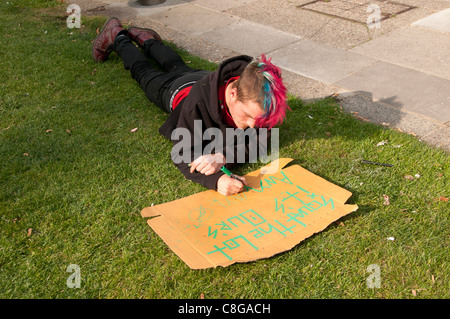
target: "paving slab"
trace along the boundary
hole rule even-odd
[[[347,51],[342,49],[336,48],[326,45],[320,44],[314,41],[304,39],[274,51],[270,54],[275,64],[282,68],[328,84],[332,84],[352,74],[372,65],[377,60]]]
[[[234,24],[237,21],[228,15],[221,14],[212,10],[188,3],[180,6],[170,8],[166,10],[159,11],[153,14],[149,14],[148,17],[154,20],[167,25],[177,30],[181,30],[195,36],[198,36],[206,32]]]
[[[383,35],[427,16],[435,12],[450,7],[449,1],[436,1],[412,0],[390,1],[395,3],[400,2],[406,5],[417,7],[382,21],[381,28],[368,28],[365,22],[371,13],[366,12],[368,5],[379,3],[381,12],[391,13],[400,12],[391,10],[395,7],[386,7],[387,1],[351,0],[363,5],[352,11],[341,10],[342,17],[326,14],[340,8],[332,8],[333,4],[344,5],[350,1],[345,0],[321,1],[322,5],[331,7],[323,14],[304,9],[300,6],[310,3],[314,0],[261,0],[227,10],[227,12],[245,19],[276,28],[283,31],[302,36],[308,39],[345,49],[349,49]],[[345,20],[352,17],[359,19],[358,23]],[[402,9],[407,7],[401,5]]]
[[[413,9],[414,7],[402,3],[380,0],[329,0],[327,1],[314,1],[298,6],[304,10],[308,10],[322,14],[329,15],[334,17],[352,21],[357,23],[366,24],[370,14],[377,9],[380,15],[380,20],[385,20]]]
[[[314,80],[308,77],[303,76],[297,73],[291,72],[283,68],[282,72],[283,82],[284,82],[289,93],[299,98],[306,104],[312,103],[316,101],[327,97],[334,96],[339,89],[337,86],[329,85],[319,81]]]
[[[220,12],[234,8],[247,5],[248,4],[259,1],[260,0],[219,0],[221,1],[215,0],[195,0],[196,4],[216,11]]]
[[[369,92],[375,100],[384,102],[402,109],[424,115],[442,123],[442,124],[450,120],[450,80],[445,79],[388,63],[384,62],[377,62],[377,63],[365,69],[335,83],[337,85],[352,91]]]
[[[417,26],[422,27],[436,31],[447,33],[450,33],[450,8],[446,9],[436,13],[412,23],[413,26]]]
[[[443,149],[447,151],[447,152],[450,151],[450,142],[449,138],[450,134],[450,127],[448,126],[440,126],[438,129],[427,135],[422,136],[421,135],[420,140],[436,147],[442,148]]]
[[[393,31],[389,33],[352,49],[350,51],[384,61],[396,64],[419,71],[445,78],[450,80],[450,35],[438,32],[434,32],[416,27],[407,26]]]
[[[138,11],[137,15],[142,16],[149,16],[156,13],[166,11],[178,6],[186,5],[186,1],[182,0],[167,0],[164,2],[160,4],[148,6],[142,5],[137,1],[133,1],[129,0],[126,5],[131,8],[137,9]],[[110,1],[112,0],[107,0]]]
[[[235,19],[235,23],[230,24],[225,27],[216,29],[201,34],[202,38],[238,52],[243,54],[247,54],[255,57],[261,55],[261,53],[268,53],[281,47],[284,47],[292,43],[294,43],[302,39],[302,37],[289,34],[271,27],[265,26],[252,22],[244,20],[242,21]],[[270,42],[266,40],[270,38]]]
[[[307,3],[312,1],[261,0],[229,10],[226,12],[241,17],[241,18],[278,29],[285,32],[304,37],[308,39],[346,49],[370,40],[370,36],[366,26],[323,14],[319,14],[311,11],[298,8],[299,5]]]
[[[152,20],[142,16],[131,17],[129,21],[131,25],[155,29],[163,39],[176,44],[176,46],[185,50],[192,54],[215,63],[218,63],[234,56],[239,55],[239,52],[219,46],[218,44],[209,42],[197,36],[193,36],[187,33],[184,33],[174,29],[162,23]]]
[[[392,107],[391,105],[378,101],[374,101],[372,97],[365,92],[348,92],[338,96],[341,105],[346,112],[352,113],[363,118],[367,118],[375,123],[400,130],[405,133],[414,135],[423,141],[435,146],[440,147],[446,151],[450,151],[450,143],[449,139],[450,133],[450,127],[414,113],[406,112],[400,109]]]

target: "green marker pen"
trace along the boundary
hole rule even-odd
[[[233,178],[239,181],[245,185],[245,183],[239,178],[230,171],[224,166],[221,169],[222,173],[223,171],[224,173],[232,178]]]

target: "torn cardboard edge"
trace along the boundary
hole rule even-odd
[[[154,217],[146,221],[149,225],[178,256],[191,268],[200,269],[221,266],[225,267],[237,262],[247,262],[264,258],[268,258],[290,249],[298,244],[303,240],[323,230],[336,220],[358,209],[358,206],[345,204],[352,193],[312,173],[298,165],[286,166],[292,159],[282,158],[244,176],[251,187],[238,198],[234,195],[226,198],[215,191],[209,190],[167,203],[145,208],[141,212],[142,217]],[[292,226],[292,220],[289,229],[285,226],[285,233],[281,233],[277,228],[276,223],[283,224],[277,218],[289,216],[289,212],[286,216],[270,211],[268,203],[274,197],[277,204],[277,197],[284,192],[290,194],[292,186],[296,186],[307,192],[303,187],[313,190],[323,198],[328,198],[328,202],[332,201],[334,209],[326,208],[319,214],[303,214],[309,221],[305,229],[300,229],[302,222]],[[195,218],[185,216],[187,211],[196,211],[192,207],[200,206],[218,202],[225,199],[227,203],[234,200],[228,207],[215,206],[213,211],[209,205],[202,208],[205,212],[210,211],[210,215],[217,214],[219,218],[208,220],[209,224],[201,220],[206,214],[200,214],[196,224]],[[266,221],[270,231],[266,232],[262,227],[252,229],[252,213],[256,214],[260,220]],[[267,236],[263,246],[254,244],[247,238],[249,233]],[[248,221],[247,225],[240,225],[227,234],[223,230],[234,227],[224,224],[234,218],[246,222]],[[215,241],[218,229],[211,230],[218,225],[222,227],[223,242]],[[287,176],[301,185],[289,185],[281,183],[283,176]],[[278,168],[275,174],[264,174],[269,166]],[[216,247],[221,254],[212,255],[211,247]],[[273,236],[273,228],[277,230],[283,236]],[[249,249],[242,249],[245,240]],[[295,232],[290,229],[295,226],[299,226]],[[205,249],[204,245],[210,245],[210,249]],[[234,212],[245,211],[238,215]],[[285,217],[283,223],[287,224]],[[283,205],[283,214],[285,210]]]

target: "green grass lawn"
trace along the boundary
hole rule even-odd
[[[0,298],[199,298],[202,293],[207,298],[450,298],[448,181],[450,157],[443,151],[425,145],[412,136],[361,121],[343,112],[335,100],[326,99],[307,105],[294,97],[289,100],[292,111],[280,129],[280,156],[294,158],[296,163],[353,193],[348,203],[360,205],[358,210],[332,224],[325,230],[307,239],[292,249],[268,259],[205,270],[191,270],[179,259],[147,224],[139,212],[145,207],[174,200],[205,190],[202,186],[187,181],[170,160],[171,143],[157,132],[167,116],[149,102],[114,53],[105,64],[95,64],[90,55],[91,40],[106,19],[83,17],[81,29],[66,28],[66,4],[60,6],[60,1],[26,0],[0,3],[0,275]],[[374,263],[380,267],[381,288],[368,288],[365,281],[371,274],[366,268]],[[79,265],[81,273],[81,288],[69,288],[66,282],[71,273],[66,271],[70,264]],[[218,66],[180,51],[183,57],[195,67],[213,70]],[[256,164],[242,166],[236,173],[244,174],[260,167]],[[395,165],[386,167],[360,163],[362,159]],[[389,196],[389,205],[384,204],[384,194]]]

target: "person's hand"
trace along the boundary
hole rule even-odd
[[[196,170],[202,174],[207,175],[211,175],[218,172],[225,163],[226,162],[225,157],[222,153],[217,153],[215,154],[203,155],[199,157],[190,164],[190,173],[192,173]]]
[[[236,179],[232,178],[227,175],[223,175],[218,179],[217,186],[217,191],[221,194],[225,196],[233,195],[238,193],[244,190],[244,184],[247,185],[247,182],[246,182],[244,177],[237,176],[242,182]]]

